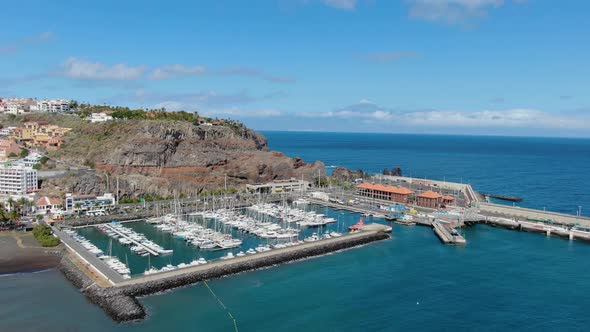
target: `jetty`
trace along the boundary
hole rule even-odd
[[[159,253],[151,247],[130,237],[126,234],[121,232],[114,227],[108,224],[104,224],[105,227],[111,231],[115,233],[136,245],[141,247],[145,249],[148,253],[154,256],[159,256]]]
[[[390,238],[391,227],[378,224],[368,224],[355,233],[347,234],[338,237],[310,242],[299,245],[226,260],[218,260],[205,265],[192,266],[171,271],[135,277],[127,280],[110,280],[111,287],[101,287],[99,282],[79,268],[75,261],[80,258],[75,250],[64,257],[60,269],[67,278],[86,295],[89,300],[99,306],[114,320],[119,322],[143,319],[146,314],[144,309],[137,300],[136,296],[144,296],[171,289],[247,271],[273,266],[284,263],[327,254],[333,252],[351,248]],[[96,266],[96,270],[102,270],[101,266]]]
[[[506,201],[515,202],[522,202],[524,198],[513,196],[499,195],[495,194],[485,193],[481,192],[483,193],[479,193],[485,197],[493,198]]]
[[[466,240],[454,229],[447,224],[444,224],[438,221],[432,222],[433,229],[436,234],[443,243],[448,244],[465,244]]]

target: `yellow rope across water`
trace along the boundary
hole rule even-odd
[[[235,332],[238,332],[237,322],[236,320],[229,310],[219,298],[213,291],[210,287],[206,281],[204,281],[205,286],[206,286],[212,295],[218,302],[227,313],[231,320],[233,321]]]

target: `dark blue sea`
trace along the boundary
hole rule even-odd
[[[372,173],[381,173],[384,168],[401,167],[404,176],[469,183],[478,191],[488,193],[520,197],[524,199],[518,206],[543,209],[575,215],[581,207],[583,215],[590,216],[590,139],[526,137],[462,136],[395,134],[296,132],[263,132],[269,140],[269,148],[294,156],[300,156],[307,161],[322,160],[326,166],[341,166],[353,169],[359,168]]]
[[[429,228],[395,226],[391,240],[317,258],[211,281],[209,285],[236,319],[238,331],[438,331],[451,330],[474,331],[586,331],[589,324],[590,290],[590,244],[534,234],[477,226],[464,230],[468,244],[464,247],[442,245]],[[406,175],[472,183],[477,190],[524,197],[522,205],[575,214],[579,206],[590,208],[590,201],[586,189],[590,183],[590,140],[529,138],[274,132],[266,132],[271,148],[309,160],[321,159],[328,164],[379,172],[385,167],[400,166]],[[150,313],[146,321],[128,324],[114,324],[98,308],[91,304],[56,271],[51,270],[37,273],[0,276],[0,331],[235,331],[233,321],[204,285],[200,284],[140,299]],[[355,222],[359,215],[327,210],[344,222]]]

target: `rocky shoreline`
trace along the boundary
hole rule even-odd
[[[146,314],[143,306],[139,303],[135,297],[125,294],[123,289],[115,287],[103,288],[97,285],[69,259],[66,254],[59,265],[59,269],[65,277],[89,299],[89,301],[99,306],[115,321],[120,322],[137,320],[144,318]]]
[[[102,308],[114,321],[121,322],[131,321],[145,318],[146,312],[142,305],[137,301],[136,297],[149,295],[203,281],[272,266],[284,263],[322,255],[333,252],[363,245],[373,242],[388,239],[389,235],[382,232],[369,232],[360,236],[345,238],[340,241],[319,243],[315,246],[302,248],[291,248],[275,255],[260,257],[252,256],[248,259],[220,266],[213,266],[209,269],[179,274],[172,276],[155,279],[151,278],[143,282],[132,283],[108,288],[103,288],[98,286],[72,263],[68,257],[64,257],[60,266],[60,271],[78,288],[86,295],[89,300]]]

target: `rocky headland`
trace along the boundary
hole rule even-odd
[[[115,192],[118,180],[120,197],[135,197],[146,194],[168,197],[178,194],[189,196],[224,187],[227,180],[227,187],[239,190],[246,184],[282,179],[294,178],[312,181],[319,174],[325,175],[324,163],[318,161],[311,163],[287,156],[280,152],[269,151],[266,138],[261,134],[234,122],[229,125],[200,125],[189,122],[157,120],[117,120],[103,123],[79,123],[65,138],[63,146],[49,154],[54,161],[48,164],[53,167],[74,169],[75,171],[42,181],[41,193],[49,195],[66,192],[87,194],[92,193]]]

